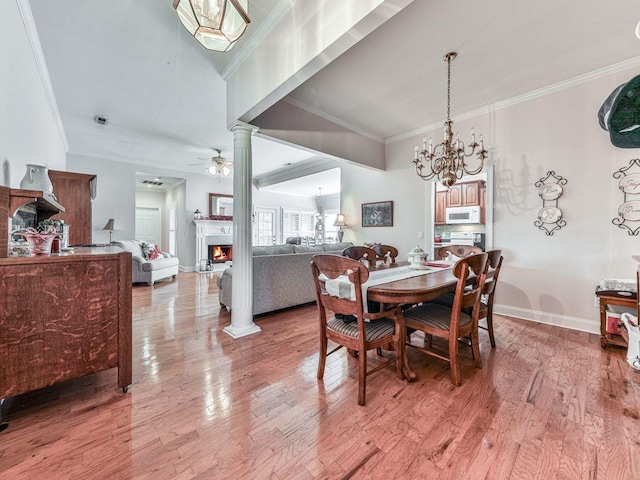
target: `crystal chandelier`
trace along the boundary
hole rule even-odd
[[[232,172],[233,162],[228,162],[225,158],[221,156],[221,150],[216,150],[219,154],[211,159],[212,163],[208,168],[208,172],[212,175],[218,175],[227,176]]]
[[[415,157],[414,161],[416,172],[423,180],[429,180],[435,177],[446,187],[450,187],[465,174],[472,175],[479,173],[482,169],[488,152],[484,148],[482,136],[480,134],[480,143],[476,143],[474,130],[471,130],[471,142],[467,148],[459,138],[457,132],[454,139],[452,131],[452,122],[450,118],[451,61],[457,57],[456,51],[445,54],[444,59],[447,63],[448,72],[447,85],[447,119],[444,125],[444,135],[443,142],[434,147],[431,138],[428,143],[425,136],[421,151],[418,145],[415,149]],[[475,168],[471,169],[469,165],[465,162],[465,158],[476,155],[479,165]]]
[[[247,13],[248,0],[174,0],[173,5],[181,22],[190,34],[207,49],[217,51],[228,51],[244,32],[250,20]]]

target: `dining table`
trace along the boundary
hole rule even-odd
[[[369,304],[379,304],[381,308],[400,305],[410,305],[433,300],[442,295],[455,291],[458,280],[453,273],[453,262],[440,261],[442,262],[427,262],[424,266],[424,274],[373,285],[367,287],[366,298]],[[416,377],[409,364],[404,346],[405,340],[405,330],[403,327],[402,352],[403,374],[409,382],[415,381]],[[387,271],[390,275],[396,268],[406,270],[410,262],[399,262],[379,265],[370,268],[370,273]]]

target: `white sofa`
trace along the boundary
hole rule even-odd
[[[174,278],[177,276],[179,267],[179,259],[163,252],[161,258],[147,260],[143,257],[142,242],[135,240],[123,240],[114,242],[115,245],[132,254],[132,283],[145,283],[148,285],[153,285],[158,280],[166,278]]]

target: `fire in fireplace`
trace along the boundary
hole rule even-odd
[[[232,260],[232,245],[208,245],[208,258],[211,263],[221,263]]]

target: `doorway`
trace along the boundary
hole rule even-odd
[[[139,241],[161,245],[162,233],[162,225],[161,212],[159,208],[145,207],[136,207],[135,226],[135,239]]]

